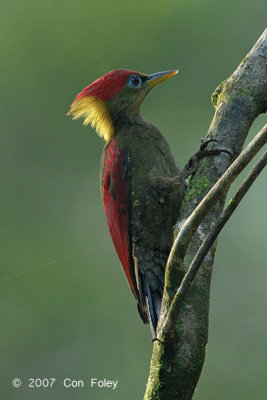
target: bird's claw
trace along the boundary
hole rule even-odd
[[[232,155],[230,151],[226,149],[221,148],[209,149],[211,150],[206,149],[209,143],[213,142],[218,143],[218,139],[205,139],[201,138],[201,142],[199,150],[191,156],[189,160],[184,168],[181,173],[182,174],[182,178],[185,179],[191,175],[196,171],[199,161],[204,157],[215,155],[218,155],[223,152],[228,154],[230,157],[230,159],[232,159]]]
[[[218,143],[218,140],[216,139],[207,139],[201,138],[200,141],[201,145],[200,143],[200,150],[198,151],[203,151],[207,146],[209,143],[213,142]]]
[[[212,142],[217,143],[218,143],[218,140],[216,139],[204,139],[202,137],[200,141],[201,143],[200,147],[199,152],[202,152],[206,148],[208,144]],[[220,152],[224,152],[229,155],[230,159],[232,159],[232,154],[228,149],[219,148],[210,150],[208,151],[211,152],[210,155],[216,155],[222,153]],[[218,152],[217,154],[213,153],[214,151]],[[201,156],[200,158],[202,158]]]
[[[157,342],[159,342],[161,345],[163,342],[161,340],[156,337],[155,336],[152,340],[152,343]]]

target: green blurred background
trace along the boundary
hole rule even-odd
[[[210,98],[212,90],[234,70],[265,28],[266,16],[266,1],[222,1],[126,1],[56,0],[27,1],[1,0],[1,146],[1,270],[0,274],[1,312],[1,384],[1,400],[82,399],[102,400],[123,399],[135,400],[142,398],[148,374],[152,344],[149,329],[142,324],[107,231],[99,188],[99,164],[103,143],[92,130],[66,116],[69,105],[81,89],[109,70],[119,68],[135,69],[148,73],[175,68],[180,69],[180,75],[151,91],[142,108],[143,115],[154,122],[165,135],[181,167],[198,147],[200,138],[205,135],[213,114]],[[266,209],[266,177],[262,174],[221,235],[212,283],[209,342],[206,363],[194,399],[266,400],[267,347],[266,294],[266,229],[263,214]],[[95,377],[119,380],[118,389],[90,389],[88,380]],[[58,378],[52,389],[28,389],[29,377]],[[85,389],[64,389],[62,379],[66,377],[85,380]],[[257,119],[250,132],[250,139],[266,122],[266,116]],[[10,381],[18,376],[23,381],[20,389],[13,388]]]

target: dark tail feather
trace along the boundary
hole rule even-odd
[[[145,288],[146,296],[146,300],[148,312],[148,317],[151,331],[153,339],[156,338],[156,333],[157,325],[161,307],[161,297],[158,292],[155,291],[150,288],[147,283],[145,279],[144,278],[146,289]]]
[[[161,307],[161,297],[159,293],[150,288],[144,276],[139,273],[139,287],[141,304],[138,304],[138,310],[141,318],[145,324],[149,322],[152,335],[153,339],[156,337],[156,333],[157,325]]]

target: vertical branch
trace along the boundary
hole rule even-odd
[[[267,163],[267,150],[256,164],[235,195],[230,201],[225,209],[212,227],[212,228],[203,241],[190,266],[186,272],[180,286],[176,293],[171,305],[163,326],[161,328],[162,330],[169,329],[170,324],[174,325],[180,310],[180,308],[187,293],[206,255],[216,239],[218,235],[235,210],[246,193],[260,173],[265,167]],[[249,146],[253,145],[255,151],[259,151],[262,145],[267,142],[267,125],[266,124]],[[232,182],[231,173],[232,166],[231,166],[214,186],[224,186],[224,181]],[[246,155],[244,150],[235,162],[244,167],[244,159]],[[212,188],[211,190],[198,206],[205,208],[205,201],[207,198],[212,196]],[[256,138],[260,138],[262,140],[255,141]],[[175,251],[179,251],[179,247],[176,247]],[[254,154],[254,150],[251,155],[251,158]]]
[[[184,300],[177,319],[174,323],[174,328],[162,331],[161,327],[165,319],[177,289],[185,273],[199,249],[203,240],[209,232],[214,221],[216,221],[221,213],[225,202],[225,193],[208,213],[193,236],[187,249],[183,263],[179,254],[173,251],[170,254],[168,271],[166,275],[164,293],[158,331],[159,340],[154,343],[149,377],[144,400],[191,400],[204,363],[208,332],[208,323],[210,283],[215,252],[214,245],[205,258],[191,288]],[[267,110],[267,73],[266,69],[267,51],[267,28],[253,48],[230,77],[219,85],[212,96],[212,100],[216,110],[206,138],[217,138],[219,148],[225,147],[232,152],[234,160],[240,153],[249,130],[256,117]],[[179,219],[176,228],[176,233],[196,207],[229,166],[229,157],[223,153],[221,155],[201,160],[198,170],[192,178],[183,202]]]

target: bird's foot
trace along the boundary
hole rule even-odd
[[[161,345],[163,342],[161,340],[156,337],[155,336],[152,340],[152,343],[157,342],[159,342]]]
[[[182,184],[186,186],[185,179],[194,174],[198,166],[199,161],[204,157],[215,155],[219,155],[222,151],[226,153],[232,158],[232,154],[229,150],[220,148],[210,149],[206,149],[209,143],[213,142],[217,143],[217,139],[206,139],[208,140],[201,139],[201,142],[199,150],[191,156],[189,160],[181,172],[176,176],[172,178],[162,177],[159,176],[151,178],[150,181],[154,188],[157,188],[158,192],[161,194],[160,201],[164,202],[164,195],[168,195],[178,188]]]
[[[204,157],[215,155],[218,155],[223,152],[228,154],[231,160],[232,156],[232,155],[230,151],[222,148],[206,149],[209,143],[213,142],[217,143],[218,141],[215,139],[209,139],[205,140],[201,137],[201,143],[200,148],[197,152],[192,155],[182,171],[181,172],[179,177],[183,179],[183,180],[187,178],[191,175],[194,174],[198,166],[199,161]]]

